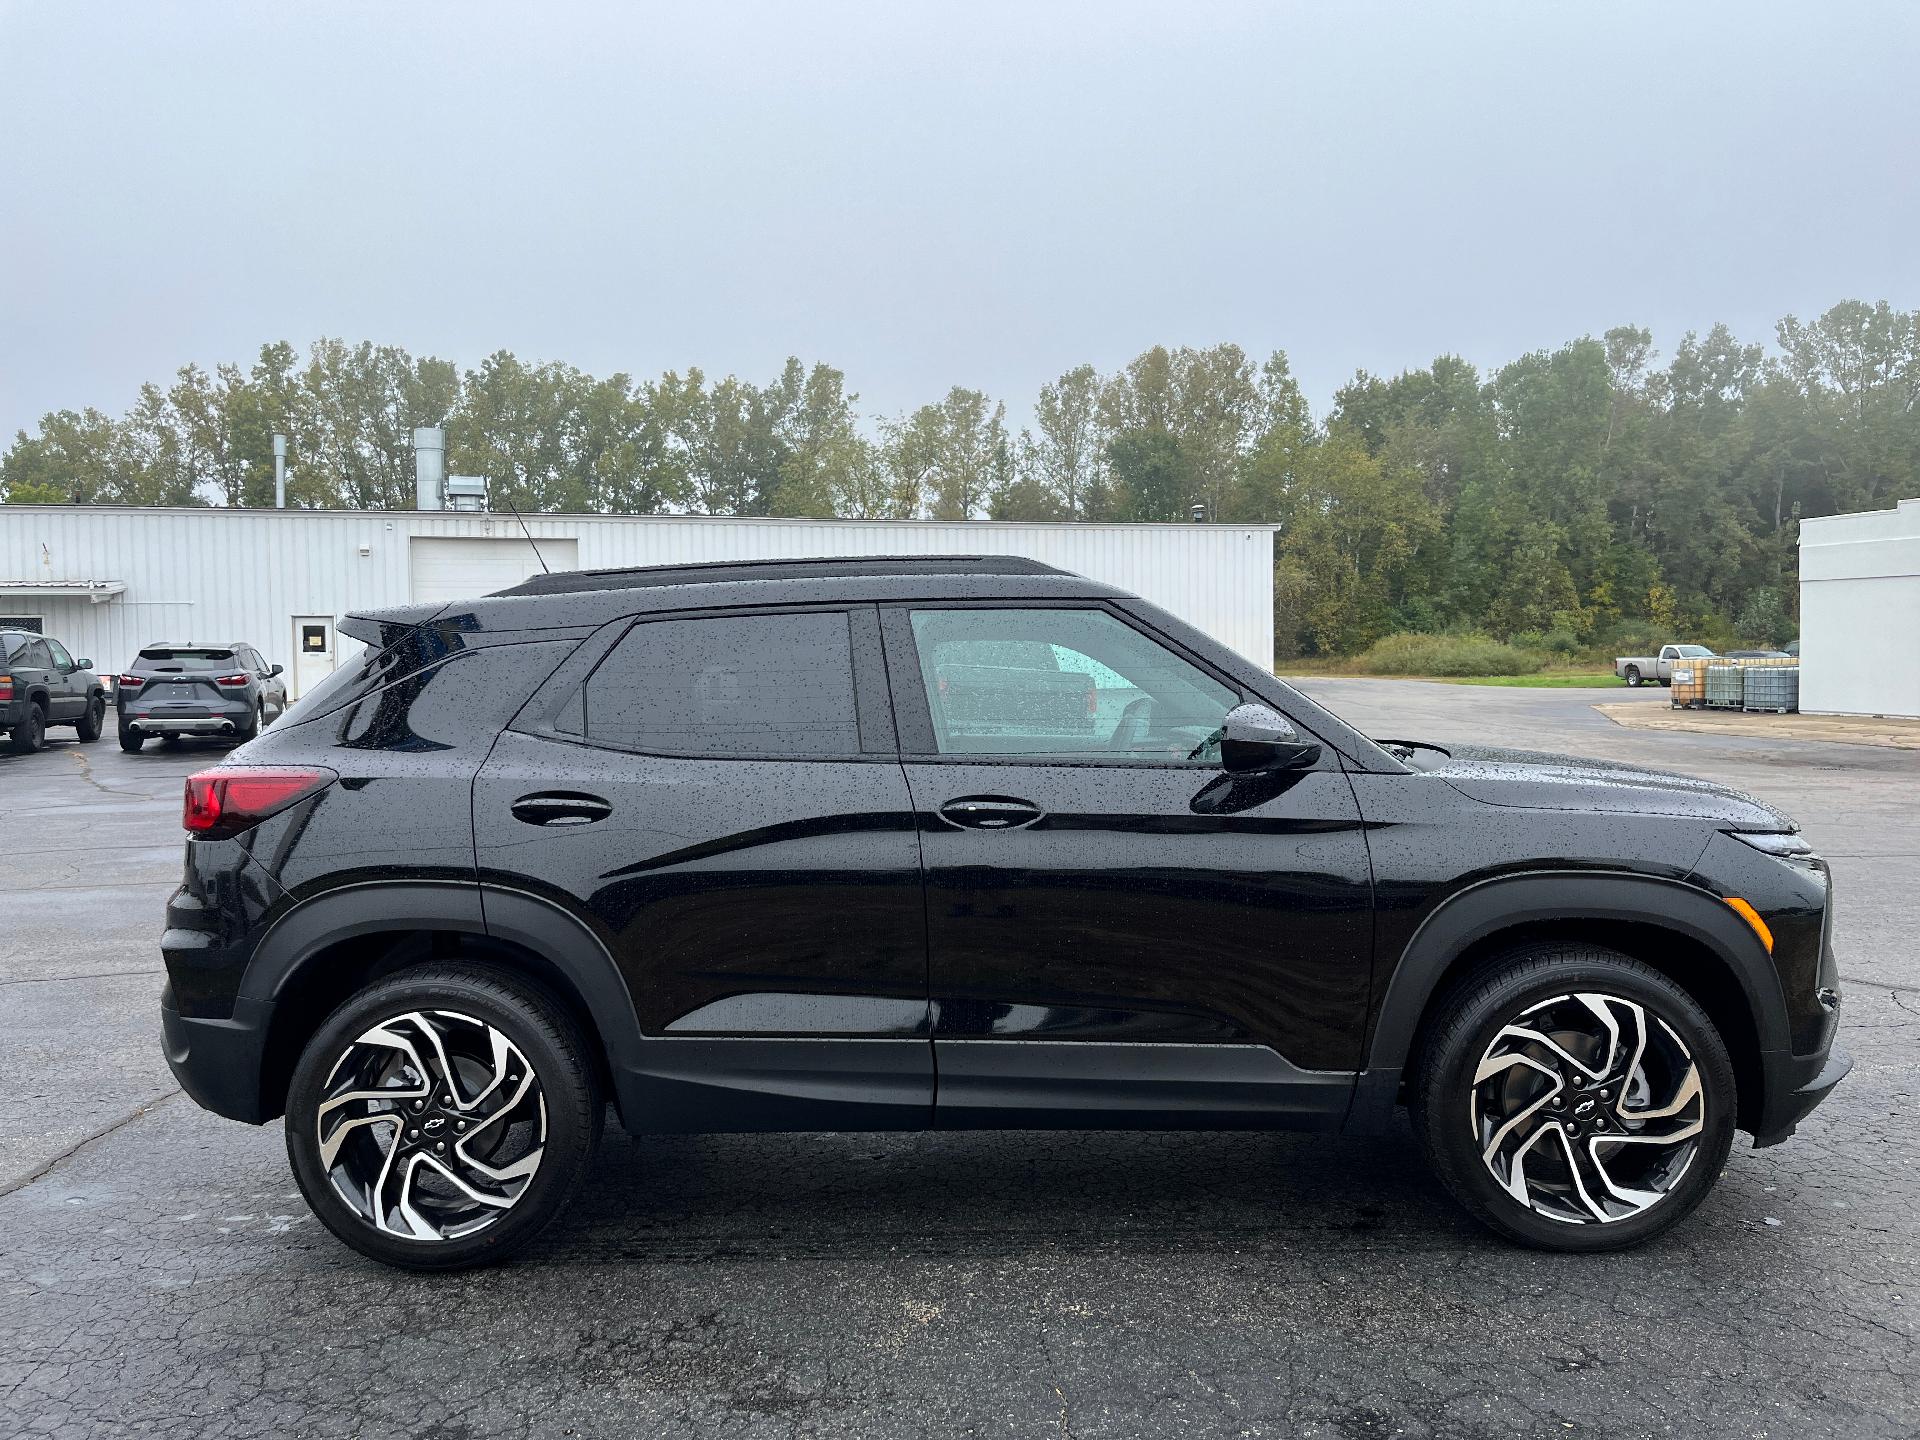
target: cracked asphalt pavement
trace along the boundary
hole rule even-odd
[[[1425,1172],[1405,1130],[1378,1142],[1253,1134],[675,1137],[636,1141],[610,1133],[582,1203],[517,1262],[470,1276],[402,1276],[357,1259],[309,1219],[287,1171],[278,1125],[253,1130],[205,1115],[175,1091],[158,1048],[160,907],[179,870],[179,781],[218,749],[124,753],[61,739],[37,757],[0,757],[0,1053],[11,1094],[0,1114],[0,1435],[97,1436],[1329,1436],[1889,1436],[1920,1434],[1920,1140],[1910,1119],[1920,1090],[1920,972],[1910,945],[1920,911],[1920,753],[1623,729],[1589,707],[1628,696],[1316,678],[1302,687],[1377,733],[1567,749],[1712,776],[1785,804],[1835,866],[1850,1078],[1785,1146],[1735,1150],[1720,1186],[1677,1232],[1625,1256],[1553,1257],[1507,1247],[1464,1219]]]

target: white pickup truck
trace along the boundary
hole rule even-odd
[[[1663,687],[1671,684],[1672,670],[1675,664],[1714,657],[1716,652],[1706,647],[1693,644],[1670,644],[1662,647],[1657,657],[1617,657],[1614,663],[1614,673],[1630,686],[1636,687],[1656,679]]]

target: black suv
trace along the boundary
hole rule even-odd
[[[400,1266],[449,1269],[505,1255],[553,1219],[582,1181],[608,1098],[630,1132],[1227,1127],[1378,1133],[1405,1104],[1426,1157],[1465,1207],[1508,1238],[1558,1250],[1600,1250],[1642,1241],[1685,1216],[1717,1178],[1737,1127],[1776,1143],[1842,1078],[1827,871],[1785,816],[1742,794],[1696,780],[1546,755],[1373,741],[1239,656],[1138,597],[1025,560],[923,558],[789,561],[542,576],[483,600],[351,616],[340,628],[367,646],[267,733],[186,784],[186,881],[169,904],[162,1023],[174,1073],[202,1106],[256,1124],[280,1115],[298,1184],[329,1229],[359,1251]]]
[[[0,630],[0,730],[7,732],[9,749],[17,754],[33,753],[42,747],[48,726],[72,726],[81,743],[95,742],[102,732],[106,703],[105,689],[93,671],[91,658],[75,659],[59,641],[31,631]]]

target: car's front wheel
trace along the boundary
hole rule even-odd
[[[1434,1169],[1451,1193],[1480,1220],[1511,1239],[1542,1248],[1572,1251],[1612,1250],[1643,1242],[1683,1219],[1711,1189],[1729,1154],[1736,1110],[1735,1079],[1723,1039],[1696,1002],[1669,979],[1641,962],[1598,946],[1553,943],[1510,954],[1451,997],[1427,1035],[1416,1063],[1412,1109],[1415,1131]]]
[[[85,710],[75,726],[77,739],[82,743],[93,743],[99,739],[104,728],[105,710],[105,700],[97,695],[90,699]]]
[[[285,1138],[296,1179],[311,1208],[336,1236],[366,1256],[403,1268],[445,1271],[490,1263],[522,1247],[563,1210],[577,1192],[597,1141],[603,1112],[584,1038],[565,1010],[539,986],[494,967],[431,964],[388,976],[341,1005],[310,1040],[296,1065],[287,1101]]]

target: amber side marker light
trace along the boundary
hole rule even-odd
[[[1725,897],[1725,903],[1744,919],[1753,930],[1767,950],[1771,954],[1774,943],[1770,929],[1762,918],[1747,901],[1739,897]]]

